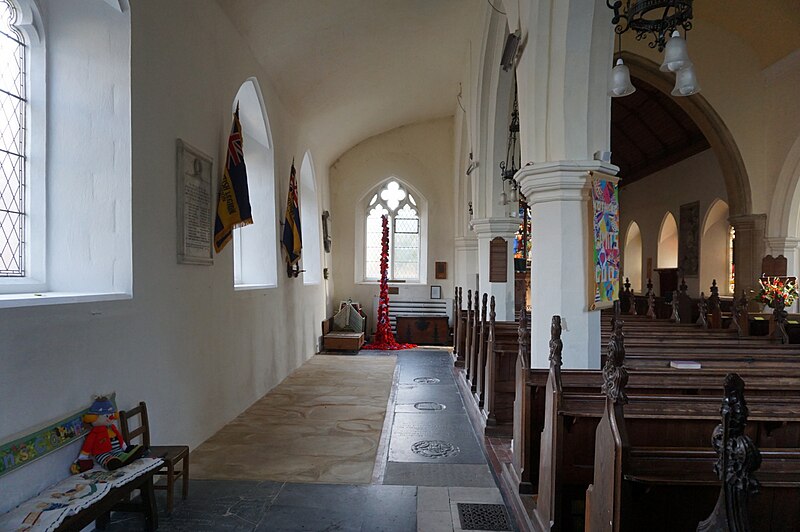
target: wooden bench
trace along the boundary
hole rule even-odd
[[[72,516],[66,518],[56,530],[58,532],[78,532],[96,521],[96,528],[104,531],[110,520],[111,511],[135,512],[143,513],[145,520],[145,530],[153,531],[158,529],[158,514],[154,489],[154,476],[158,470],[153,469],[147,472],[120,487],[110,490],[100,501]],[[139,490],[142,503],[138,504],[131,502],[133,490]]]
[[[596,390],[592,393],[565,388],[560,367],[560,351],[552,349],[560,343],[560,338],[551,342],[551,361],[545,395],[544,422],[539,448],[537,504],[531,520],[535,529],[550,530],[549,522],[565,528],[570,517],[567,500],[574,501],[591,481],[593,468],[595,477],[598,473],[598,459],[594,447],[594,432],[600,435],[606,408],[606,397]],[[629,401],[625,413],[629,434],[634,434],[639,444],[646,446],[688,446],[694,451],[708,449],[709,435],[718,421],[719,397],[690,395],[696,387],[691,381],[680,385],[675,394],[657,380],[657,375],[646,385],[647,395],[632,395],[630,389],[625,389]],[[787,455],[793,456],[796,464],[800,462],[798,435],[800,428],[800,402],[793,396],[751,397],[750,407],[752,423],[760,437],[759,443],[773,447],[776,468]],[[643,470],[640,479],[652,476],[652,471]],[[643,384],[646,379],[638,375],[639,382]],[[783,482],[791,482],[790,477],[784,477]],[[608,493],[607,486],[603,486],[603,493]]]
[[[0,514],[0,529],[7,524],[18,523],[12,526],[36,528],[36,521],[43,521],[42,513],[49,511],[64,511],[64,504],[73,498],[91,504],[85,508],[63,518],[55,530],[62,532],[77,532],[96,521],[97,528],[102,530],[109,521],[111,511],[142,512],[145,519],[144,529],[148,531],[158,529],[158,516],[154,491],[154,476],[158,470],[159,459],[144,465],[150,468],[117,487],[112,487],[103,480],[94,481],[103,489],[86,490],[87,482],[83,477],[74,483],[68,475],[49,489],[43,490],[41,494],[58,493],[43,503],[39,495],[21,503],[6,514]],[[81,420],[88,408],[69,416],[49,426],[8,443],[12,449],[21,445],[28,447],[32,450],[22,462],[20,458],[4,463],[3,471],[25,468],[33,459],[52,453],[75,452],[71,444],[84,437],[87,432]],[[141,502],[132,502],[132,495],[138,489]],[[48,517],[48,524],[61,516],[55,514]],[[75,485],[84,486],[84,491],[78,490]],[[126,474],[125,468],[115,471]],[[131,464],[144,463],[138,460]],[[84,475],[93,475],[91,471]]]
[[[716,453],[706,444],[699,448],[692,438],[658,421],[646,431],[631,425],[628,405],[633,405],[633,398],[626,397],[626,372],[624,366],[624,350],[620,333],[617,345],[623,348],[615,355],[609,353],[609,361],[604,370],[605,406],[596,433],[593,484],[586,491],[587,531],[676,530],[682,529],[746,531],[750,529],[747,498],[756,485],[750,478],[756,468],[762,491],[770,491],[785,504],[780,511],[773,510],[762,512],[758,520],[759,530],[795,530],[799,520],[800,454],[796,423],[793,437],[777,443],[790,443],[791,447],[762,449],[759,459],[757,448],[773,440],[762,429],[748,430],[756,441],[745,435],[745,424],[748,419],[748,407],[744,400],[744,383],[738,375],[730,374],[725,379],[722,407],[723,423],[713,429]],[[646,502],[658,499],[658,489],[665,487],[680,487],[684,494],[695,494],[695,501],[702,500],[703,487],[708,494],[721,490],[716,508],[709,504],[704,509],[686,505],[670,515],[652,515]],[[705,408],[695,399],[664,397],[647,418],[675,421],[701,417]],[[757,405],[749,404],[752,417],[775,423],[797,422],[800,417],[798,404],[784,397],[773,403],[760,398]],[[642,440],[660,429],[663,444],[657,446]],[[636,484],[645,486],[647,495],[635,499],[634,488]],[[729,447],[726,441],[738,437],[736,447]],[[718,477],[713,468],[715,463],[721,466]],[[667,399],[679,401],[668,404]],[[710,513],[710,517],[697,526]]]
[[[468,290],[468,309],[462,312],[458,306],[460,297],[457,290],[455,313],[461,320],[456,329],[455,349],[457,349],[457,362],[463,360],[463,389],[469,390],[468,397],[472,399],[475,411],[480,413],[485,434],[490,436],[511,437],[513,422],[513,406],[515,391],[515,370],[519,347],[519,323],[496,321],[495,304],[494,297],[488,298],[486,294],[475,298],[475,308],[472,304],[472,291]],[[526,326],[526,334],[530,335],[530,328]]]
[[[595,370],[558,370],[558,385],[547,383],[554,370],[530,369],[527,346],[521,346],[518,367],[512,464],[503,466],[502,481],[515,494],[538,492],[539,507],[542,503],[541,485],[553,482],[551,493],[556,493],[555,500],[561,501],[566,487],[577,486],[569,492],[573,500],[592,480],[594,431],[603,412],[604,402],[601,393],[602,373]],[[689,426],[696,436],[696,445],[707,445],[709,433],[718,421],[719,389],[726,373],[725,369],[683,370],[665,369],[631,372],[627,391],[634,397],[625,414],[640,424],[643,430],[652,430],[652,423],[661,424],[662,432],[679,434]],[[800,405],[797,400],[797,392],[800,388],[800,372],[776,374],[772,371],[747,369],[742,372],[754,382],[752,388],[758,396],[751,401],[752,418],[763,434],[778,429],[778,435],[783,431],[785,445],[796,446],[800,423]],[[674,416],[675,411],[681,412],[678,422],[671,426],[663,426],[664,420]],[[554,449],[559,450],[555,462],[549,454]],[[545,456],[550,456],[550,465],[544,465]],[[547,472],[548,479],[541,479],[542,472]],[[518,496],[517,506],[522,507],[522,499]],[[687,400],[692,402],[692,407],[686,407]],[[547,426],[547,416],[553,417]],[[781,443],[770,442],[773,447]]]

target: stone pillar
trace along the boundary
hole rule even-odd
[[[489,297],[494,296],[496,304],[496,320],[501,321],[515,321],[514,304],[514,264],[513,255],[514,238],[520,223],[518,218],[505,218],[493,218],[475,219],[472,223],[478,238],[478,260],[479,290],[481,294],[488,293]],[[507,241],[506,283],[489,282],[490,243],[495,237],[500,237]]]
[[[455,269],[454,276],[456,285],[462,287],[465,293],[467,289],[475,290],[478,271],[477,266],[478,242],[476,238],[463,238],[455,238]]]
[[[531,207],[532,218],[531,313],[532,336],[531,367],[548,368],[550,321],[552,315],[561,315],[564,333],[563,365],[567,368],[600,368],[600,311],[588,311],[590,300],[589,286],[590,264],[590,215],[589,206],[590,190],[589,171],[597,171],[613,175],[619,170],[615,166],[599,161],[560,161],[532,164],[522,168],[517,174],[516,178]]]
[[[735,230],[734,258],[735,268],[735,294],[741,294],[743,288],[749,299],[751,296],[750,290],[757,291],[758,281],[762,274],[761,267],[762,259],[766,255],[765,240],[766,214],[749,214],[747,215],[735,215],[730,217],[729,221]]]

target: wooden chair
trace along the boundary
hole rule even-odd
[[[174,490],[175,481],[182,476],[182,499],[186,500],[188,493],[189,469],[189,447],[185,445],[163,446],[151,446],[148,417],[146,403],[142,401],[137,407],[126,411],[120,411],[119,416],[123,439],[129,444],[133,438],[141,437],[141,442],[145,447],[150,449],[150,457],[160,458],[165,462],[155,474],[166,477],[166,485],[155,485],[155,489],[167,489],[167,514],[170,514],[173,508]],[[128,421],[140,415],[139,426],[131,430]],[[176,470],[175,465],[182,461],[181,469]]]

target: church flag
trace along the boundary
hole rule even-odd
[[[295,167],[293,160],[291,168],[288,197],[282,236],[282,246],[286,253],[288,265],[290,267],[295,266],[299,261],[301,256],[302,244],[300,215],[298,199]]]
[[[231,239],[233,229],[253,223],[250,204],[246,168],[243,153],[242,127],[239,118],[239,107],[237,102],[237,107],[233,117],[233,122],[226,152],[226,163],[219,189],[219,194],[214,233],[214,250],[219,253]]]

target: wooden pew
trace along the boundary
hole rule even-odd
[[[542,527],[545,523],[565,521],[562,502],[567,495],[576,495],[590,483],[593,464],[594,433],[604,409],[604,396],[598,393],[599,372],[560,370],[560,361],[552,355],[545,396],[544,417],[542,435],[538,445],[525,445],[525,438],[537,433],[535,424],[529,431],[515,430],[514,450],[516,463],[519,445],[521,458],[539,449],[539,464],[532,460],[514,466],[525,472],[538,465],[538,499],[533,521]],[[661,436],[659,430],[678,437],[688,433],[697,447],[707,443],[709,434],[718,419],[719,400],[716,396],[696,396],[711,385],[709,373],[695,372],[695,381],[680,372],[672,372],[668,383],[660,373],[645,375],[631,373],[638,383],[634,389],[637,394],[626,412],[627,417],[637,421],[640,431],[656,434],[656,441],[671,445],[675,442]],[[789,389],[775,392],[784,396],[756,398],[751,406],[753,419],[759,421],[758,430],[763,434],[769,432],[771,424],[791,422],[791,427],[780,428],[772,437],[774,444],[795,447],[800,443],[800,404],[796,397],[800,379],[790,378],[780,382]],[[769,387],[768,375],[761,375],[760,388]],[[568,386],[563,383],[571,380],[568,375],[577,376],[577,381]],[[527,384],[531,384],[533,373],[529,371]],[[674,417],[672,425],[663,424]],[[525,393],[532,395],[532,385]],[[562,382],[551,382],[558,377]],[[594,388],[587,392],[586,386]]]
[[[713,397],[674,397],[670,396],[628,397],[626,389],[628,375],[624,364],[625,351],[620,326],[610,343],[608,360],[603,370],[605,398],[602,417],[596,431],[594,466],[594,482],[586,491],[587,531],[651,530],[676,530],[698,521],[687,508],[678,514],[659,517],[647,514],[639,499],[635,501],[632,484],[639,483],[652,492],[655,486],[685,486],[702,495],[699,487],[720,485],[711,472],[716,458],[706,442],[697,442],[698,431],[683,428],[707,418]],[[793,489],[785,495],[793,501],[797,512],[793,519],[800,518],[797,489],[800,485],[800,442],[795,428],[794,434],[777,443],[791,444],[791,448],[775,448],[764,451],[764,488]],[[751,420],[760,419],[766,427],[770,422],[794,422],[795,426],[800,425],[800,406],[795,397],[758,398],[757,405],[751,405]],[[721,514],[724,518],[726,498],[721,496],[714,513],[698,530],[728,530],[716,527]],[[737,401],[747,417],[741,377],[729,375],[725,379],[726,401],[730,398],[731,381],[736,381]],[[739,492],[738,506],[733,512],[745,523],[747,489]],[[768,525],[770,530],[794,530],[782,527],[780,517]],[[723,431],[737,425],[733,423],[714,429],[715,438]],[[758,428],[755,432],[757,441],[765,444],[768,440]],[[630,428],[631,420],[645,419],[645,426]],[[731,494],[727,484],[722,487],[730,504]],[[582,411],[587,410],[587,404],[571,406]],[[744,434],[744,422],[739,420],[740,434]],[[659,427],[662,434],[658,437],[652,436]],[[732,527],[736,532],[750,529]],[[645,399],[651,399],[650,404],[645,405]],[[652,420],[661,420],[655,425]]]
[[[487,343],[485,373],[485,395],[482,412],[483,416],[486,421],[486,434],[490,436],[511,437],[513,432],[513,420],[517,359],[519,351],[519,322],[499,322],[495,321],[494,304],[493,297],[490,303],[489,336],[491,342]],[[526,335],[530,336],[530,328],[526,326]]]

